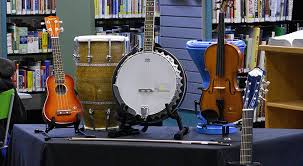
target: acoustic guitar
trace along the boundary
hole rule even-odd
[[[254,162],[252,161],[253,155],[252,156],[253,148],[253,127],[254,111],[257,107],[259,104],[259,102],[265,100],[263,97],[263,94],[268,92],[267,87],[269,83],[264,81],[265,72],[259,68],[256,68],[251,71],[248,74],[247,82],[246,83],[245,94],[243,98],[244,100],[244,104],[242,114],[242,127],[241,134],[240,157],[240,162],[231,162],[226,165],[231,166],[259,166],[263,165],[258,162]]]
[[[54,75],[48,77],[46,81],[47,95],[46,101],[45,101],[43,109],[43,117],[46,123],[55,123],[55,125],[71,125],[79,121],[79,118],[81,118],[83,113],[83,109],[81,104],[74,91],[74,82],[73,78],[69,75],[65,74],[63,70],[62,58],[60,48],[59,39],[59,35],[62,31],[64,29],[60,27],[60,23],[62,23],[57,16],[50,16],[45,18],[45,24],[48,32],[51,38],[52,50],[54,69]]]

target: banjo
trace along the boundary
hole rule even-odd
[[[113,80],[113,95],[117,102],[122,107],[128,107],[122,110],[130,117],[129,120],[134,124],[140,124],[142,123],[147,124],[156,123],[164,120],[170,116],[169,110],[172,112],[176,112],[176,110],[182,101],[184,97],[186,89],[186,77],[183,69],[176,57],[164,49],[158,48],[154,48],[154,44],[155,0],[146,0],[146,10],[144,34],[144,45],[143,50],[136,51],[129,54],[122,58],[114,73]]]

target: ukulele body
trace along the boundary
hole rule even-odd
[[[209,72],[210,78],[210,83],[208,88],[203,90],[200,101],[201,113],[204,117],[210,116],[210,119],[218,117],[221,114],[223,119],[218,119],[220,120],[229,122],[233,122],[241,119],[243,103],[241,93],[238,87],[237,82],[236,76],[242,60],[242,55],[239,49],[235,46],[231,44],[224,44],[224,59],[222,63],[224,63],[224,72],[223,76],[216,75],[217,65],[217,50],[218,44],[214,44],[207,48],[205,55],[205,69]],[[220,107],[217,102],[221,101],[221,113],[220,112]]]
[[[49,76],[46,81],[47,95],[43,110],[43,117],[46,122],[51,122],[53,118],[54,118],[56,126],[57,125],[70,125],[78,121],[79,119],[78,115],[82,116],[83,112],[82,106],[78,98],[75,93],[74,88],[74,82],[71,76],[65,74],[64,79],[64,83],[62,84],[57,84],[56,81],[55,76]]]

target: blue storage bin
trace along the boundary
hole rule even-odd
[[[210,80],[210,77],[207,71],[205,71],[205,67],[204,56],[205,50],[211,45],[216,43],[216,41],[215,40],[209,41],[195,40],[191,40],[187,42],[186,47],[186,48],[190,55],[192,59],[196,65],[201,75],[202,79],[202,88],[207,88],[209,84]],[[245,42],[241,40],[227,40],[227,42],[235,45],[239,48],[243,55],[244,55],[244,53],[246,46]]]

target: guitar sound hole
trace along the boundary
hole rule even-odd
[[[65,94],[67,89],[66,89],[65,85],[57,85],[55,91],[56,89],[56,93],[60,95],[64,95]]]

